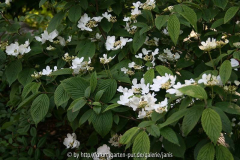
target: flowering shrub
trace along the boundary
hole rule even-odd
[[[0,4],[0,82],[0,116],[1,120],[0,139],[0,159],[12,160],[19,159],[75,159],[77,154],[83,159],[91,158],[95,160],[106,159],[127,159],[130,152],[133,159],[157,159],[167,157],[191,160],[238,160],[240,156],[239,130],[240,122],[240,106],[239,79],[240,45],[239,2],[234,0],[208,0],[204,1],[194,0],[143,0],[139,1],[111,0],[44,0],[34,2],[26,0],[8,0]],[[91,153],[91,157],[85,157],[80,153]],[[118,153],[126,154],[126,156],[116,155]]]

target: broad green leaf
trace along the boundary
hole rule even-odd
[[[224,18],[222,18],[217,20],[212,24],[211,28],[214,29],[222,25],[223,23],[224,25]]]
[[[179,145],[174,144],[165,139],[163,139],[163,141],[164,149],[168,152],[173,153],[171,154],[175,157],[178,157],[183,158],[186,150],[186,146],[184,141],[182,137],[178,134],[176,134],[179,142]]]
[[[56,89],[54,93],[54,101],[57,107],[58,106],[59,106],[67,102],[70,98],[69,94],[65,91],[63,86],[61,83]]]
[[[9,84],[10,87],[11,85],[17,78],[19,73],[21,72],[22,68],[22,64],[20,60],[16,60],[12,62],[7,66],[7,67],[5,72],[7,80]]]
[[[79,121],[79,125],[81,125],[85,123],[91,116],[93,111],[91,110],[93,109],[90,109],[84,113],[81,117]]]
[[[50,33],[56,29],[61,23],[61,22],[65,15],[65,12],[64,11],[60,11],[60,12],[54,15],[54,16],[49,23],[47,30],[49,33]]]
[[[165,76],[166,73],[169,74],[173,75],[172,71],[166,67],[161,65],[159,65],[155,67],[157,72],[162,76]]]
[[[229,151],[229,149],[221,145],[217,145],[216,148],[216,159],[219,160],[234,160],[232,153]]]
[[[229,8],[225,14],[224,19],[224,23],[226,23],[233,18],[239,9],[240,8],[235,6],[230,8]]]
[[[79,5],[75,5],[71,7],[69,11],[68,16],[69,20],[75,23],[76,22],[80,19],[82,12],[81,6]]]
[[[27,105],[31,102],[34,101],[32,100],[36,98],[34,97],[36,97],[41,93],[39,92],[37,93],[35,93],[30,96],[22,101],[19,105],[17,109],[18,109]]]
[[[43,149],[43,153],[48,157],[55,157],[55,153],[53,149]]]
[[[184,135],[187,136],[190,132],[195,126],[198,122],[202,114],[204,108],[202,107],[196,106],[194,106],[190,108],[185,116],[184,116],[182,124],[182,130]]]
[[[133,144],[132,153],[138,154],[136,153],[145,154],[149,153],[150,149],[150,142],[149,137],[145,131],[141,131],[136,137]],[[135,157],[134,156],[134,160],[144,160],[147,158],[143,157],[139,158]]]
[[[223,9],[224,10],[228,2],[228,0],[213,0],[214,4],[219,7]]]
[[[6,28],[7,32],[14,33],[18,33],[20,28],[21,28],[21,26],[18,22],[14,22],[10,24],[8,24],[8,26]]]
[[[113,23],[112,22],[108,22],[108,21],[105,17],[100,23],[100,25],[105,32],[108,33],[111,29],[113,25]]]
[[[4,53],[0,48],[0,65],[4,64],[4,63],[6,60],[6,53]]]
[[[78,44],[75,51],[78,52],[78,57],[84,57],[86,61],[90,60],[87,58],[92,58],[95,54],[96,48],[95,43],[94,43],[90,41],[82,41],[79,43]]]
[[[104,90],[100,90],[96,93],[95,97],[95,101],[98,102],[101,98],[104,92]]]
[[[73,110],[68,110],[67,113],[67,117],[69,121],[69,122],[73,122],[76,118],[78,115],[80,110],[78,110],[75,112],[71,111]]]
[[[133,48],[135,53],[141,48],[144,43],[146,39],[146,34],[145,33],[141,35],[140,34],[139,32],[136,32],[133,39]]]
[[[30,76],[34,73],[35,69],[31,68],[27,68],[29,69],[23,69],[18,75],[18,81],[24,86],[28,84],[34,80],[34,78]]]
[[[207,99],[207,94],[205,90],[203,90],[205,89],[201,87],[196,85],[189,85],[187,86],[182,87],[178,90],[181,92],[182,92],[182,93],[195,98],[203,99]]]
[[[112,104],[108,106],[107,107],[103,112],[105,112],[109,110],[117,107],[121,105],[116,103],[114,104]]]
[[[134,136],[135,134],[139,132],[140,128],[136,127],[134,127],[126,131],[120,139],[119,143],[122,144],[128,144]]]
[[[160,129],[160,134],[166,139],[170,142],[179,146],[180,145],[179,142],[177,135],[170,127],[165,127]]]
[[[99,114],[101,111],[102,107],[100,106],[95,105],[94,107],[93,105],[93,109],[96,114]]]
[[[223,131],[225,131],[227,133],[231,133],[232,131],[232,124],[228,117],[220,108],[216,107],[212,107],[213,110],[217,112],[220,116],[222,124]]]
[[[97,87],[97,91],[102,90],[104,90],[104,92],[101,98],[99,99],[103,102],[106,103],[110,101],[114,96],[116,92],[117,88],[117,84],[116,80],[110,79],[106,79],[108,80],[103,80],[99,81],[99,83]]]
[[[66,75],[68,75],[73,73],[73,70],[70,68],[62,68],[64,69],[60,69],[51,73],[51,76]]]
[[[153,124],[151,125],[146,128],[147,130],[152,136],[156,137],[156,138],[160,136],[160,131],[157,125]]]
[[[192,102],[192,98],[191,97],[188,97],[184,98],[181,102],[181,103],[179,107],[180,110],[183,109],[187,108],[191,103]]]
[[[39,88],[41,85],[41,83],[32,82],[28,84],[24,87],[24,88],[22,92],[22,98],[25,99],[30,92],[35,93],[37,93],[39,89]]]
[[[222,130],[222,124],[221,119],[217,112],[216,112],[212,109],[210,108],[208,108],[204,110],[202,116],[201,120],[202,126],[204,130],[208,136],[214,143],[215,144],[216,144]]]
[[[110,131],[112,127],[113,117],[111,112],[109,110],[108,112],[100,113],[102,114],[97,114],[94,112],[93,111],[92,120],[93,126],[96,131],[97,132],[103,137]]]
[[[184,109],[177,111],[170,116],[165,122],[159,125],[160,128],[162,128],[173,123],[177,121],[185,115],[188,111],[188,109]]]
[[[97,82],[97,76],[96,72],[93,72],[91,75],[90,81],[91,91],[92,92],[94,92],[95,88],[96,90]]]
[[[221,109],[225,112],[231,114],[233,114],[240,115],[240,107],[237,105],[233,103],[227,102],[219,102],[215,104],[215,106]]]
[[[39,8],[44,4],[47,0],[41,0],[39,3]]]
[[[145,84],[152,84],[153,83],[154,75],[154,69],[151,69],[147,71],[144,75]]]
[[[197,16],[194,10],[185,5],[182,5],[183,12],[179,12],[185,19],[189,21],[189,22],[197,32]]]
[[[197,160],[214,160],[215,150],[213,144],[209,143],[205,145],[200,149],[200,150],[197,157]]]
[[[223,84],[225,84],[227,82],[231,75],[232,69],[231,64],[229,60],[225,60],[222,64],[219,71],[220,76]]]
[[[91,87],[89,87],[91,86],[87,87],[86,91],[85,89],[84,97],[89,98],[91,91]]]
[[[180,32],[180,23],[176,15],[174,14],[172,14],[169,19],[168,22],[167,27],[168,25],[168,31],[171,38],[175,45],[177,44],[178,39]]]
[[[73,101],[70,106],[68,110],[72,110],[72,112],[75,112],[81,109],[87,102],[84,98],[80,97],[82,98],[79,98]]]
[[[38,96],[33,102],[31,106],[31,111],[30,109],[31,115],[32,117],[34,122],[36,123],[34,124],[38,124],[46,115],[48,111],[49,107],[49,99],[47,95],[46,94],[42,94]]]
[[[80,77],[75,77],[67,79],[63,81],[62,80],[62,84],[66,92],[74,99],[81,98],[79,97],[84,97],[84,93],[86,89],[89,85],[89,83],[87,81]]]
[[[162,30],[161,29],[166,23],[169,17],[169,15],[161,15],[157,16],[155,20],[155,24],[158,30]]]

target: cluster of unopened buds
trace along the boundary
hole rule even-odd
[[[35,73],[31,74],[31,77],[35,79],[39,79],[42,75],[42,72],[33,72]]]
[[[66,52],[62,58],[64,61],[69,62],[76,58],[75,56],[69,56],[68,52],[67,54]]]

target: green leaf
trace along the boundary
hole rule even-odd
[[[154,75],[154,69],[151,69],[147,71],[144,75],[145,84],[149,84],[147,83],[152,84],[153,83]]]
[[[70,68],[62,68],[64,69],[60,69],[51,73],[51,76],[66,75],[71,75],[73,72],[74,71]]]
[[[232,69],[231,64],[229,60],[225,60],[222,64],[219,71],[220,76],[223,84],[225,84],[227,82],[231,75]]]
[[[159,65],[155,67],[157,72],[162,76],[165,76],[166,73],[169,74],[173,75],[172,71],[166,67],[161,65]]]
[[[54,93],[54,101],[56,105],[56,106],[60,106],[68,101],[70,98],[69,94],[65,91],[63,86],[61,83],[56,89]]]
[[[70,21],[75,23],[76,22],[80,19],[82,12],[81,6],[79,5],[75,5],[71,7],[68,14],[68,17]]]
[[[37,135],[37,131],[35,127],[32,127],[30,131],[30,133],[32,137],[36,137]]]
[[[90,86],[88,87],[87,88],[85,91],[84,97],[89,98],[91,91],[91,87]]]
[[[34,97],[36,97],[41,93],[39,92],[37,93],[35,93],[30,96],[22,101],[19,105],[17,109],[18,109],[27,105],[34,99],[36,98]]]
[[[187,108],[191,103],[192,102],[192,98],[191,97],[188,97],[184,98],[181,102],[181,103],[179,107],[180,110],[183,109]]]
[[[239,9],[240,8],[235,6],[230,8],[229,8],[225,14],[224,19],[224,24],[225,24],[234,17],[237,12]]]
[[[93,126],[96,131],[97,132],[103,137],[111,130],[112,126],[113,119],[112,114],[110,111],[100,114],[96,114],[95,112],[93,112],[92,119]]]
[[[228,2],[228,0],[213,0],[214,4],[219,7],[223,9],[224,10]]]
[[[153,136],[156,137],[156,138],[160,136],[160,131],[158,127],[156,126],[158,125],[153,124],[151,125],[146,128],[149,133]]]
[[[117,88],[117,84],[116,80],[112,79],[106,79],[108,80],[103,80],[99,81],[99,83],[97,87],[97,91],[102,90],[104,90],[104,92],[101,98],[101,101],[105,103],[108,103],[114,96],[116,92]]]
[[[162,128],[173,123],[177,121],[181,118],[187,113],[188,109],[184,109],[180,110],[174,113],[163,123],[158,126],[161,128]]]
[[[42,147],[45,143],[47,138],[47,136],[45,136],[41,138],[40,139],[38,142],[37,146],[38,148]]]
[[[224,18],[222,18],[217,20],[212,24],[211,28],[214,29],[222,25],[223,23],[224,25]]]
[[[168,152],[172,153],[173,156],[176,157],[184,158],[184,155],[186,150],[186,146],[182,137],[178,134],[176,134],[180,145],[177,145],[172,143],[165,139],[163,139],[163,141],[164,149]]]
[[[71,111],[73,110],[68,110],[67,113],[67,117],[69,121],[69,122],[73,122],[76,118],[78,115],[80,110],[79,110],[75,112]]]
[[[41,0],[39,3],[39,8],[44,4],[47,0]]]
[[[36,69],[30,68],[26,69],[25,69],[21,71],[18,75],[18,81],[24,86],[28,84],[34,80],[35,79],[31,77],[31,74],[33,74],[35,70]]]
[[[96,114],[99,114],[101,111],[102,107],[100,106],[96,106],[98,105],[94,106],[93,105],[93,109]]]
[[[209,143],[205,145],[200,149],[200,150],[197,157],[197,160],[214,160],[215,150],[213,144]]]
[[[9,84],[10,87],[11,85],[17,78],[19,73],[21,72],[22,68],[22,64],[20,60],[16,60],[12,62],[7,66],[7,67],[5,72],[7,80]]]
[[[101,98],[104,92],[104,90],[101,90],[97,92],[95,96],[95,101],[98,102]]]
[[[168,25],[168,31],[171,38],[175,45],[177,44],[178,39],[180,32],[180,23],[176,15],[174,14],[172,15],[171,15],[168,21],[167,27]]]
[[[160,129],[160,134],[166,139],[170,142],[179,146],[180,145],[179,142],[177,135],[170,127],[165,127]]]
[[[196,106],[194,106],[190,108],[184,117],[182,125],[182,130],[184,135],[187,136],[194,127],[195,127],[199,120],[202,114],[204,108],[202,107]]]
[[[201,120],[202,126],[204,130],[208,136],[214,143],[215,144],[216,144],[222,130],[222,124],[220,116],[212,109],[210,108],[208,108],[204,110],[202,116]]]
[[[6,53],[4,53],[0,48],[0,65],[4,64],[6,60]]]
[[[231,133],[232,131],[232,124],[228,117],[220,108],[216,107],[212,107],[213,110],[217,112],[220,116],[222,124],[223,131],[225,131],[227,133]]]
[[[89,83],[87,81],[80,77],[75,77],[67,79],[63,81],[62,80],[62,84],[65,90],[73,99],[77,99],[81,97],[84,97],[84,94],[86,89],[89,85]]]
[[[217,145],[216,148],[216,159],[219,160],[234,160],[232,153],[229,151],[229,149],[221,145]]]
[[[91,91],[92,92],[94,92],[95,88],[96,90],[97,82],[97,76],[96,72],[93,72],[91,75],[90,81]]]
[[[117,107],[121,105],[119,104],[116,103],[112,104],[108,106],[107,107],[103,112],[105,112],[112,109]]]
[[[72,112],[75,112],[80,110],[87,102],[84,98],[80,97],[82,98],[79,98],[73,101],[70,106],[68,110],[72,110]]]
[[[158,30],[162,30],[161,29],[166,23],[169,17],[169,15],[161,15],[157,16],[155,20],[155,24]]]
[[[187,85],[189,86],[182,87],[178,90],[181,92],[182,92],[182,93],[195,98],[203,99],[207,99],[207,94],[205,90],[201,87],[196,85]]]
[[[185,5],[182,5],[183,12],[179,12],[185,19],[189,21],[189,22],[197,32],[197,16],[194,10]]]
[[[132,153],[139,154],[139,153],[141,154],[145,154],[149,153],[150,149],[150,142],[149,137],[145,131],[141,131],[136,137],[133,144]],[[134,156],[134,160],[144,160],[147,158],[143,157],[139,158],[135,157]]]
[[[135,33],[133,40],[133,48],[135,53],[141,48],[144,43],[146,39],[146,34],[145,33],[141,35],[140,35],[139,31]]]
[[[134,136],[135,134],[139,132],[140,128],[136,127],[134,127],[126,131],[120,139],[119,143],[122,144],[128,144]]]
[[[48,157],[55,157],[54,151],[51,149],[43,149],[43,153]]]
[[[65,15],[65,12],[63,11],[58,12],[60,13],[55,14],[55,15],[51,20],[49,23],[47,30],[49,33],[55,30],[61,23],[61,22]]]
[[[231,114],[233,114],[240,115],[240,107],[238,105],[228,102],[219,102],[215,104],[215,106],[221,109],[225,112]]]
[[[46,94],[42,94],[38,96],[33,102],[31,106],[31,111],[30,109],[31,115],[32,117],[34,122],[36,123],[34,124],[38,124],[46,115],[48,111],[49,107],[49,99],[47,95]]]
[[[109,22],[108,21],[105,17],[100,23],[100,25],[104,31],[108,33],[111,29],[113,25],[113,23]]]
[[[35,93],[37,93],[39,88],[41,85],[41,83],[32,82],[28,84],[24,87],[24,88],[22,92],[22,98],[25,99],[30,92]]]
[[[78,51],[78,57],[83,57],[88,60],[89,56],[91,59],[95,54],[96,48],[95,43],[94,43],[90,41],[82,41],[77,45],[76,50],[77,53]]]
[[[84,113],[81,117],[79,121],[79,125],[81,125],[85,123],[91,116],[93,111],[91,110],[93,109],[90,109]]]
[[[14,33],[18,33],[18,32],[21,27],[21,25],[17,22],[13,22],[13,23],[8,25],[6,28],[7,32]]]

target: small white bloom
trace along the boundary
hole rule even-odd
[[[45,30],[44,33],[41,34],[41,38],[40,36],[35,36],[35,38],[37,41],[42,42],[43,45],[46,41],[48,41],[53,42],[53,38],[54,40],[58,35],[59,34],[57,30],[55,30],[50,33],[49,34],[47,30]]]
[[[94,18],[87,17],[89,16],[85,13],[82,17],[81,15],[80,21],[79,19],[77,27],[81,29],[82,31],[86,30],[87,31],[92,31],[93,26],[94,27],[96,27],[99,25],[97,24],[99,21],[100,23],[103,17],[92,17]]]
[[[216,39],[212,38],[208,38],[206,42],[202,41],[201,43],[202,45],[198,47],[202,50],[205,51],[209,51],[215,49],[217,46]]]
[[[112,146],[119,147],[121,146],[119,142],[121,137],[123,136],[121,135],[116,134],[110,138],[109,142]]]
[[[52,47],[50,44],[46,49],[50,51],[53,50],[55,50],[55,47]]]
[[[235,69],[233,70],[238,70],[238,68],[234,68],[239,66],[239,63],[236,59],[232,58],[230,59],[231,63],[231,66]]]
[[[111,154],[110,147],[109,147],[105,144],[101,146],[96,150],[98,151],[94,153],[96,154],[92,154],[94,155],[93,160],[101,160],[105,159],[106,160],[110,160],[111,158]]]
[[[114,57],[116,56],[107,58],[107,54],[103,54],[103,57],[100,57],[100,63],[105,64],[107,64],[111,62],[112,60],[112,59],[116,58]]]
[[[121,49],[125,46],[127,42],[131,42],[133,40],[131,39],[120,37],[120,40],[116,41],[115,40],[115,36],[107,36],[107,39],[105,45],[107,50],[117,50],[121,48]]]
[[[52,68],[51,70],[49,66],[47,66],[46,69],[43,69],[42,74],[42,75],[46,75],[47,76],[51,74],[52,72]]]
[[[68,148],[66,149],[70,148],[74,149],[75,148],[79,148],[80,144],[80,142],[75,139],[77,138],[75,133],[69,134],[68,132],[67,137],[66,139],[65,137],[63,144]]]
[[[12,2],[12,0],[5,0],[5,3],[8,5],[10,5],[10,2]]]

